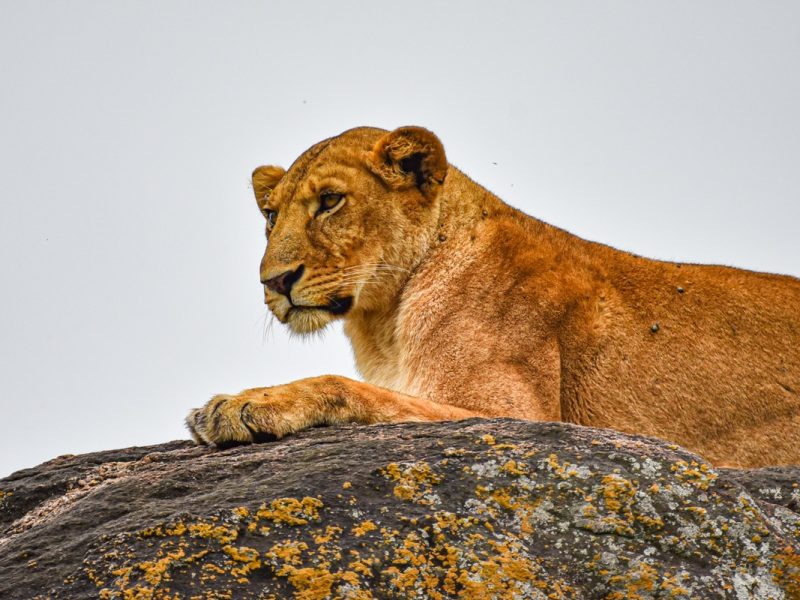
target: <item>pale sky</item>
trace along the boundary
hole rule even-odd
[[[0,477],[55,456],[186,438],[182,418],[213,395],[330,372],[355,377],[349,344],[337,326],[320,339],[291,340],[278,322],[267,333],[258,268],[264,244],[262,220],[252,198],[248,175],[259,163],[289,164],[311,144],[354,126],[423,125],[441,136],[451,163],[516,207],[581,236],[648,256],[670,260],[719,263],[800,276],[800,3],[793,1],[436,2],[332,2],[72,1],[0,0],[0,287]]]

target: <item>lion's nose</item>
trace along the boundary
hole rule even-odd
[[[304,270],[304,265],[301,265],[294,270],[287,271],[279,275],[262,281],[262,282],[266,287],[275,292],[289,297],[293,285],[302,277]]]

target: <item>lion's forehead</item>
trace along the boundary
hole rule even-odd
[[[341,192],[351,191],[363,178],[372,177],[365,164],[363,148],[344,148],[340,147],[317,153],[302,163],[295,162],[273,192],[271,199],[276,206],[286,205],[294,200],[303,200],[326,189]]]

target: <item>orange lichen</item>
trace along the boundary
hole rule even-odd
[[[358,559],[349,563],[348,568],[352,571],[358,574],[364,575],[366,577],[373,577],[372,561],[368,559],[362,560],[363,559]]]
[[[515,444],[505,443],[493,444],[492,451],[499,454],[506,451],[515,450],[519,447]]]
[[[429,495],[432,491],[432,486],[441,483],[443,476],[434,472],[429,464],[423,460],[415,463],[404,465],[391,463],[379,471],[390,480],[396,482],[393,493],[396,498],[421,504],[433,504]]]
[[[443,450],[444,456],[449,457],[454,457],[463,456],[467,454],[467,450],[460,448],[456,448],[448,447]]]
[[[528,466],[524,463],[515,461],[517,460],[510,459],[501,467],[501,471],[513,475],[518,476],[527,475],[529,472]]]
[[[352,533],[357,537],[361,537],[365,535],[369,532],[378,529],[374,522],[370,520],[366,520],[361,523],[357,525],[352,528]]]
[[[232,512],[238,517],[243,520],[248,518],[250,516],[250,512],[248,508],[244,507],[238,507],[234,508]]]
[[[557,455],[552,453],[546,458],[546,463],[557,477],[565,480],[578,475],[578,470],[576,466],[568,462],[561,464],[559,463]]]
[[[300,560],[304,551],[308,550],[308,545],[303,542],[289,540],[284,542],[274,544],[264,555],[265,558],[281,561],[283,564],[296,565],[300,564]]]
[[[336,537],[338,537],[343,531],[341,527],[333,525],[328,525],[325,529],[324,533],[315,536],[314,539],[315,543],[319,545],[329,543]]]
[[[636,490],[635,486],[628,480],[616,475],[605,475],[602,480],[602,493],[605,504],[608,509],[614,512],[619,512],[629,506],[635,494]]]
[[[708,490],[709,486],[717,479],[718,475],[707,464],[694,461],[688,462],[684,460],[678,460],[671,466],[671,470],[677,479],[694,485],[703,491]]]
[[[614,575],[608,578],[608,583],[615,587],[619,586],[623,587],[624,591],[615,591],[606,596],[609,600],[641,600],[652,597],[651,592],[657,589],[658,583],[658,572],[650,565],[644,562],[640,562],[627,572],[619,575]],[[643,596],[641,592],[648,592]]]
[[[238,536],[238,530],[221,525],[214,525],[202,522],[188,524],[188,530],[191,536],[217,540],[222,543],[229,543],[235,540]]]
[[[300,525],[307,525],[310,520],[319,520],[319,510],[324,504],[317,498],[309,497],[305,497],[301,500],[289,497],[276,499],[271,502],[268,509],[266,505],[262,505],[256,513],[256,517],[270,520],[277,524]]]
[[[219,574],[225,574],[226,571],[222,568],[212,563],[207,563],[202,566],[202,569],[213,572]]]
[[[647,515],[641,514],[636,514],[634,518],[638,522],[647,527],[655,529],[659,529],[664,527],[664,521],[659,517],[652,517]]]
[[[185,552],[181,549],[177,550],[169,553],[161,559],[152,562],[146,561],[139,564],[138,567],[144,574],[144,579],[152,585],[158,585],[164,578],[168,578],[168,571],[171,565],[185,556]]]
[[[773,556],[774,564],[771,570],[772,579],[787,593],[787,598],[800,598],[800,553],[795,553],[793,546],[787,546]]]
[[[252,548],[243,546],[237,547],[227,545],[221,549],[235,562],[244,564],[236,567],[231,570],[231,575],[237,578],[245,577],[252,571],[261,567],[261,562],[258,551]]]

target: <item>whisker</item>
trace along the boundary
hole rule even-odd
[[[363,276],[359,276],[343,279],[339,281],[336,287],[340,288],[345,285],[349,285],[359,283],[378,283],[383,281],[379,276],[373,276],[365,275]]]
[[[394,275],[402,274],[410,272],[406,269],[396,268],[385,266],[377,266],[369,267],[363,266],[358,268],[352,268],[342,271],[342,277],[344,278],[356,276],[371,275],[385,275],[383,274]]]
[[[356,265],[349,267],[344,267],[340,272],[347,273],[360,270],[395,270],[405,272],[410,272],[409,269],[395,265],[393,265],[386,263],[363,263],[365,264]]]
[[[270,311],[266,311],[262,318],[262,345],[265,345],[269,336],[270,341],[274,342],[274,327],[275,317]]]

